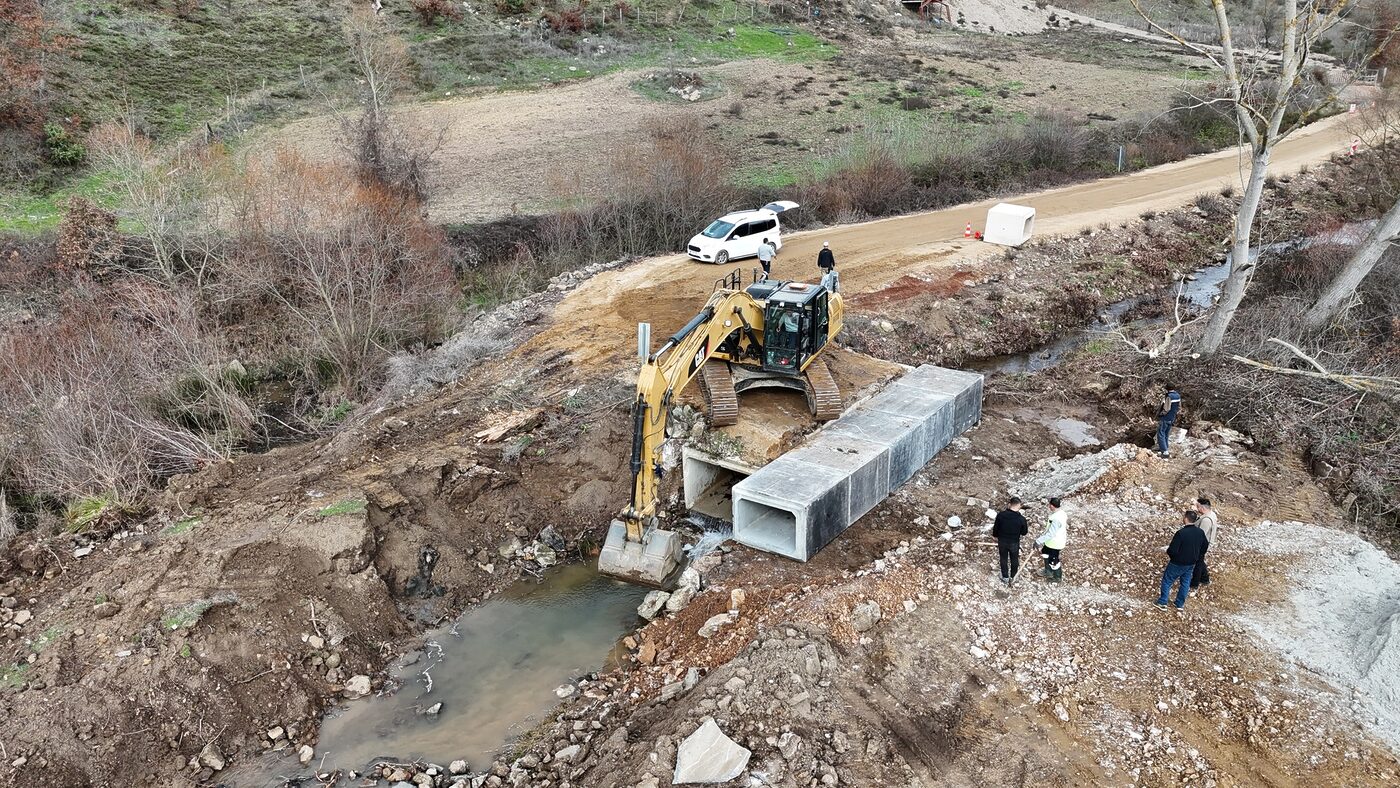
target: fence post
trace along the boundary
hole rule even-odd
[[[1125,163],[1125,148],[1122,144],[1118,147],[1117,162],[1117,171],[1122,173]]]

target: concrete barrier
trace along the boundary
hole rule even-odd
[[[803,444],[732,485],[733,539],[751,547],[805,561],[898,488],[960,434],[980,420],[983,383],[982,375],[925,365],[911,371],[849,412],[816,432]]]

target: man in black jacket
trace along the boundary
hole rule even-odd
[[[1020,538],[1028,533],[1028,523],[1021,513],[1022,501],[1017,497],[1013,497],[1009,500],[1007,508],[996,516],[992,530],[998,544],[1001,577],[1002,583],[1009,586],[1013,578],[1017,576],[1020,564],[1019,554],[1020,548]]]
[[[1203,557],[1207,542],[1205,534],[1197,524],[1198,516],[1197,512],[1187,509],[1183,514],[1183,527],[1178,530],[1167,550],[1169,562],[1163,573],[1160,596],[1156,603],[1158,607],[1165,609],[1168,604],[1168,597],[1173,585],[1179,581],[1180,585],[1175,602],[1178,611],[1184,610],[1189,593],[1195,564]]]
[[[826,272],[835,268],[834,254],[829,247],[829,242],[823,242],[823,246],[819,253],[817,263],[818,267],[822,272]]]

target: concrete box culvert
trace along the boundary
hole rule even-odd
[[[953,416],[953,437],[969,429],[980,420],[984,385],[983,375],[928,365],[924,365],[911,371],[899,379],[896,384],[916,387],[927,392],[952,396],[955,401]]]
[[[904,483],[956,437],[980,419],[983,378],[978,374],[927,366],[913,370],[812,436],[805,444],[732,484],[733,539],[748,546],[805,561]],[[697,468],[711,484],[719,472]]]
[[[734,484],[755,472],[757,468],[733,459],[718,457],[690,447],[682,449],[683,496],[687,509],[725,521],[733,521],[731,491]]]

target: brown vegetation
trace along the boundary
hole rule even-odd
[[[0,93],[0,181],[32,176],[42,159],[44,127],[51,108],[47,80],[52,62],[67,46],[67,39],[55,34],[39,0],[0,0]]]
[[[246,297],[268,296],[295,330],[297,340],[287,350],[301,356],[306,369],[329,369],[339,391],[355,401],[370,393],[383,375],[383,363],[391,351],[440,337],[450,315],[454,285],[439,232],[421,219],[417,202],[384,187],[361,182],[345,170],[309,164],[291,152],[282,152],[248,169],[235,212],[235,248],[230,255],[222,289]]]
[[[447,0],[412,0],[411,5],[414,11],[418,16],[421,23],[425,26],[431,26],[443,19],[457,21],[462,18],[462,12],[457,6]]]

